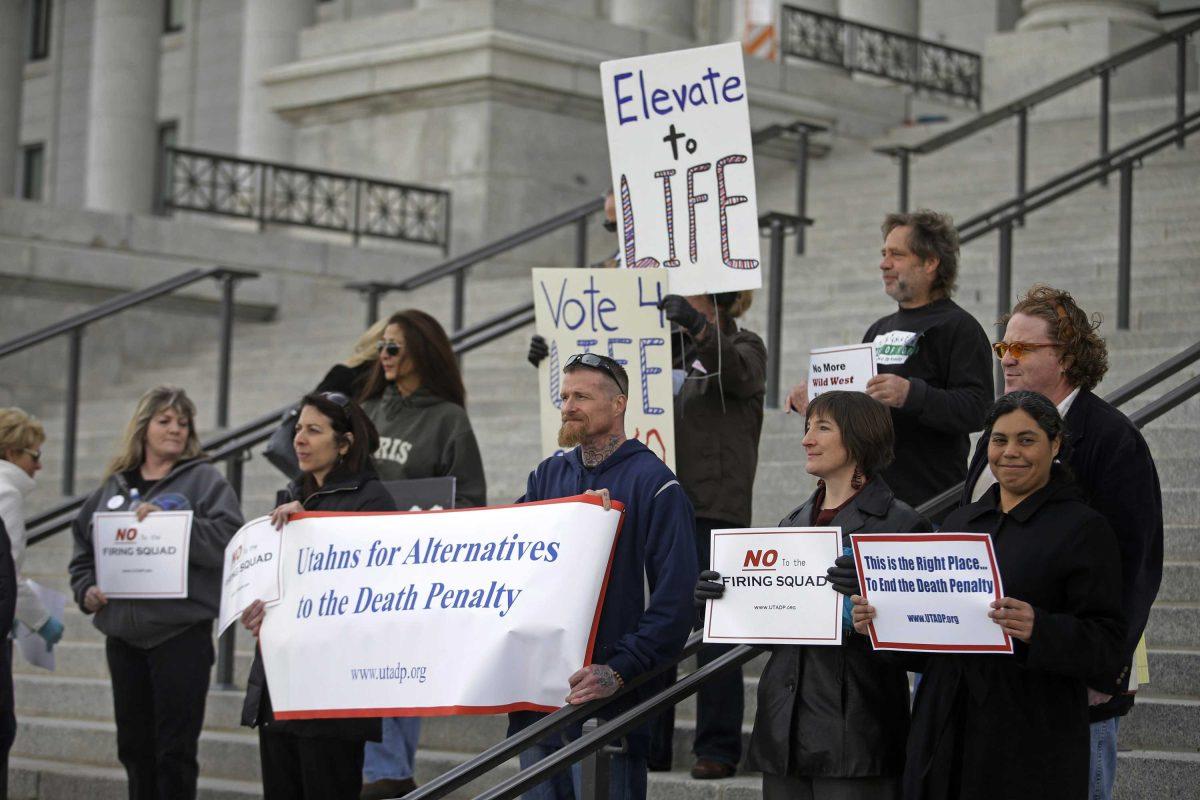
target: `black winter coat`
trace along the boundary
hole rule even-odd
[[[719,520],[734,526],[748,526],[751,522],[751,506],[763,417],[766,373],[766,348],[758,334],[731,326],[719,336],[711,325],[707,337],[684,355],[687,377],[675,401],[676,474],[694,508],[697,517]],[[693,366],[697,360],[703,369]]]
[[[747,760],[749,768],[777,775],[823,777],[899,776],[903,766],[908,719],[909,693],[905,669],[873,655],[869,639],[852,631],[843,633],[843,646],[776,646],[759,682],[757,712]],[[848,547],[850,533],[930,532],[930,523],[905,503],[897,499],[882,478],[875,477],[858,493],[830,524],[842,527],[843,545]],[[785,527],[809,527],[815,495],[779,523]]]
[[[1065,419],[1069,448],[1068,463],[1085,500],[1105,517],[1116,536],[1122,563],[1122,610],[1128,626],[1122,663],[1115,674],[1092,685],[1093,689],[1115,696],[1111,701],[1088,710],[1092,722],[1127,713],[1133,704],[1133,696],[1123,693],[1128,687],[1133,654],[1143,633],[1163,575],[1163,518],[1161,492],[1155,464],[1142,434],[1123,413],[1088,390],[1081,390],[1068,410]],[[971,461],[961,503],[967,505],[981,473],[987,468],[987,443],[981,438]]]
[[[379,718],[320,719],[314,720],[274,720],[268,687],[260,648],[256,647],[255,656],[247,682],[247,691],[242,711],[241,724],[250,727],[259,726],[301,737],[319,737],[358,740],[380,741],[381,725]],[[359,475],[331,478],[323,488],[303,499],[304,508],[309,511],[372,512],[397,511],[394,500],[372,470]],[[299,484],[293,483],[278,493],[276,506],[302,499]]]
[[[951,512],[941,528],[945,532],[985,532],[991,534],[1005,595],[1031,603],[1036,613],[1030,644],[1014,640],[1014,654],[924,655],[909,666],[924,672],[913,709],[903,787],[904,800],[1029,800],[1033,798],[1081,798],[1088,797],[1089,727],[1086,682],[1096,674],[1107,674],[1120,659],[1125,626],[1121,613],[1120,557],[1114,535],[1104,517],[1084,503],[1078,489],[1057,471],[1051,482],[1005,514],[999,508],[999,486],[993,486],[978,502]]]

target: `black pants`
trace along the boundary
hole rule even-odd
[[[694,756],[737,766],[742,756],[742,722],[744,711],[744,686],[741,666],[724,671],[704,684],[697,694],[696,705],[697,713],[695,739],[693,748]],[[657,722],[653,723],[649,764],[654,768],[671,768],[674,725],[674,707],[659,716]],[[738,527],[727,522],[698,517],[694,520],[698,562],[702,571],[710,567],[710,534],[713,529]],[[733,645],[705,644],[697,656],[698,666],[702,667],[732,649]],[[675,671],[668,671],[659,688],[665,688],[676,681]],[[703,624],[698,614],[697,628]]]
[[[9,753],[15,739],[16,731],[15,703],[12,676],[12,641],[6,637],[0,637],[0,700],[0,800],[7,800]]]
[[[264,800],[358,800],[361,791],[365,741],[320,737],[299,737],[286,732],[259,727],[259,734]]]
[[[142,649],[110,636],[106,641],[107,660],[112,679],[117,735],[118,757],[127,771],[130,800],[187,800],[196,796],[198,772],[197,752],[214,654],[211,620],[188,627],[184,632],[153,648]]]

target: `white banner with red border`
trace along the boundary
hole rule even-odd
[[[283,586],[281,600],[268,610],[259,637],[275,715],[278,719],[493,714],[520,710],[551,711],[563,705],[569,676],[590,661],[605,590],[624,510],[618,502],[605,512],[596,496],[582,496],[509,506],[443,511],[376,513],[306,512],[292,516],[282,533]]]
[[[860,592],[875,609],[876,617],[870,625],[870,635],[874,649],[942,653],[1013,653],[1012,639],[989,617],[990,603],[1003,597],[1003,588],[990,535],[983,533],[946,533],[872,534],[850,534],[858,575]]]

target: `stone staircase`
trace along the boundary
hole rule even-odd
[[[1103,314],[1111,365],[1102,395],[1200,339],[1200,148],[1191,141],[1185,151],[1162,151],[1135,173],[1133,330],[1115,330],[1116,187],[1094,187],[1033,216],[1015,233],[1015,291],[1039,279],[1070,289],[1085,309]],[[1165,579],[1147,631],[1152,682],[1121,726],[1120,796],[1123,800],[1154,796],[1191,796],[1200,780],[1200,494],[1200,400],[1193,399],[1145,429],[1162,480],[1167,527]],[[808,348],[857,341],[869,323],[891,309],[878,280],[879,222],[895,201],[895,167],[869,150],[872,143],[836,137],[828,155],[810,168],[809,256],[787,256],[783,362],[784,384],[802,379]],[[14,664],[19,730],[11,764],[13,797],[124,797],[124,777],[118,765],[102,637],[72,608],[54,675],[32,670],[19,659]],[[239,323],[235,348],[232,417],[236,424],[294,400],[344,355],[360,331],[361,305],[335,283],[315,280],[311,303],[282,310],[276,323]],[[511,334],[465,357],[468,405],[483,452],[491,503],[507,502],[521,493],[527,472],[539,459],[538,424],[531,399],[536,391],[536,372],[523,362],[529,329]],[[126,371],[110,385],[89,386],[81,418],[79,486],[94,485],[142,389],[165,380],[187,386],[200,405],[200,427],[212,429],[212,348],[195,355],[152,371]],[[914,166],[912,203],[947,210],[962,218],[1006,197],[1012,184],[1012,130],[995,130]],[[201,744],[202,798],[258,797],[256,735],[238,725],[242,692],[213,689]],[[809,495],[813,484],[802,469],[802,419],[776,411],[766,412],[754,505],[754,524],[772,525]],[[502,717],[425,720],[417,777],[425,781],[503,737]],[[751,798],[760,796],[757,775],[700,783],[687,778],[694,724],[694,699],[679,708],[676,736],[676,772],[651,775],[651,797]],[[1038,120],[1031,117],[1030,184],[1076,163],[1094,142],[1094,120]],[[991,330],[996,304],[994,235],[964,248],[957,300]],[[477,268],[468,283],[468,319],[476,319],[528,299],[528,280]],[[61,535],[30,549],[25,572],[48,585],[65,588],[69,538]],[[282,477],[258,457],[247,464],[243,507],[248,518],[268,511]],[[1169,105],[1141,103],[1114,109],[1113,141],[1119,143],[1164,121]],[[791,210],[791,171],[764,160],[759,168],[759,208]],[[48,424],[47,469],[35,506],[53,503],[62,410],[49,402],[37,410]],[[420,307],[448,320],[448,286],[434,286],[409,295],[388,297],[384,308]],[[747,668],[745,732],[753,718],[760,657]],[[253,644],[240,635],[234,682],[243,687]],[[1126,407],[1134,410],[1198,371],[1193,367]],[[765,293],[744,322],[752,330],[765,331]],[[466,797],[515,770],[512,763],[457,794]]]

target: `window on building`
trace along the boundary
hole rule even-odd
[[[184,6],[185,0],[164,0],[164,33],[172,33],[184,30]]]
[[[28,51],[28,61],[44,60],[49,56],[50,48],[51,10],[51,0],[31,0],[30,5]]]
[[[165,204],[171,190],[171,159],[170,148],[177,146],[178,132],[178,121],[168,121],[159,124],[157,154],[155,167],[157,179],[155,183],[156,189],[153,207],[156,214],[163,215],[168,215],[170,211]]]
[[[42,143],[24,146],[21,151],[20,197],[26,199],[39,201],[43,199],[45,149]]]

